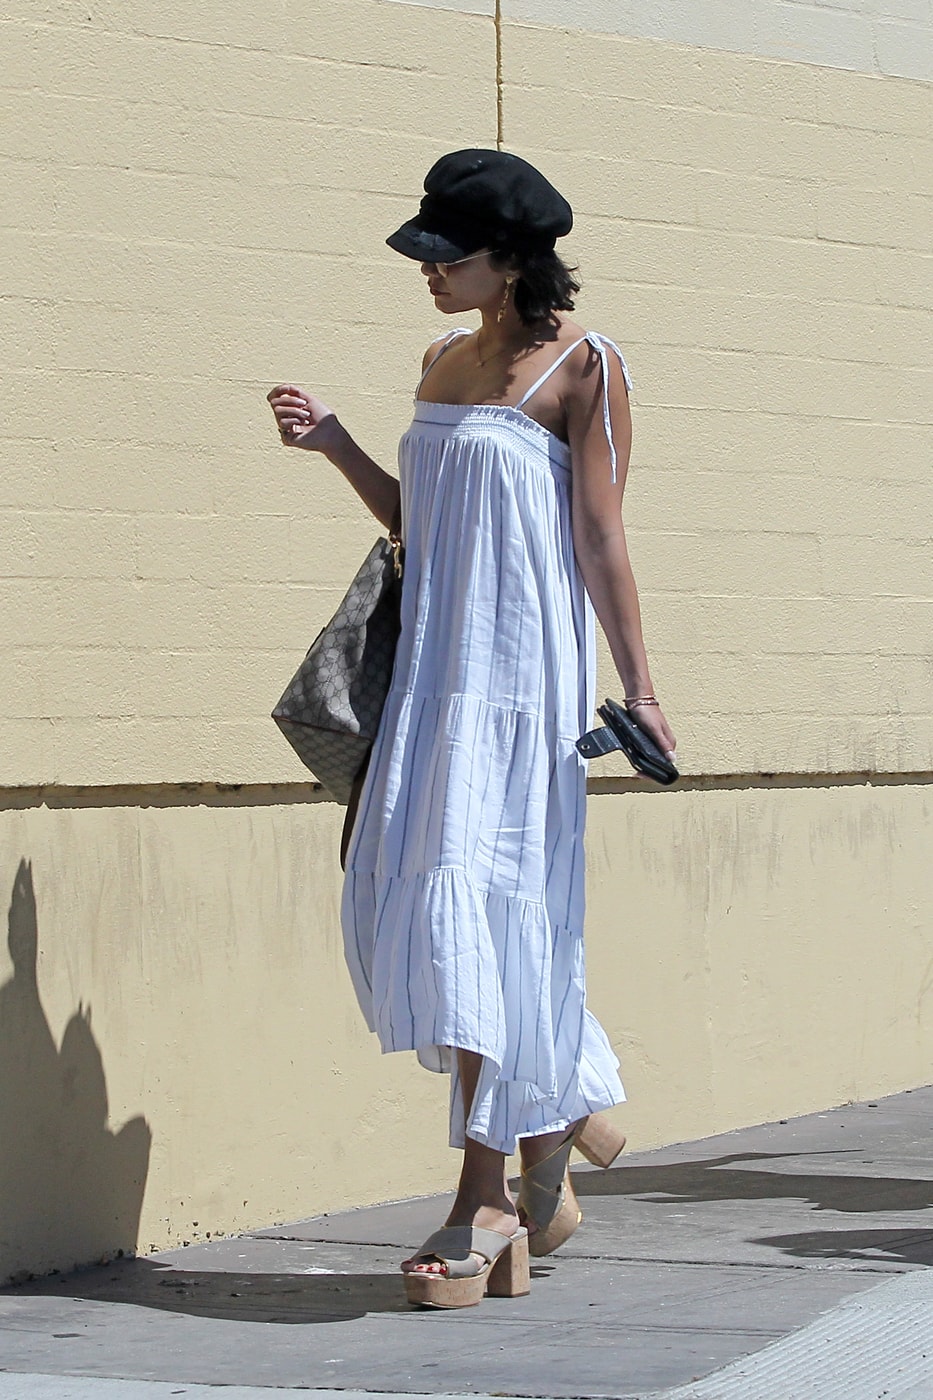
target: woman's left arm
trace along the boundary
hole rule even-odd
[[[595,350],[588,343],[567,360],[565,402],[572,461],[572,521],[574,550],[581,574],[606,638],[627,698],[654,695],[642,632],[638,594],[628,552],[622,517],[622,501],[631,448],[632,430],[629,403],[621,367],[611,351],[607,356],[609,367],[609,410],[617,459],[616,482],[612,480],[610,451],[604,423],[601,361]],[[636,706],[631,717],[654,738],[664,752],[675,751],[676,740],[659,706]]]

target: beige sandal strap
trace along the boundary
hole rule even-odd
[[[529,1168],[523,1169],[521,1174],[523,1180],[532,1180],[536,1186],[555,1192],[559,1191],[564,1178],[569,1160],[574,1144],[574,1135],[571,1130],[559,1145],[546,1157],[542,1159]]]
[[[521,1174],[518,1204],[540,1229],[546,1228],[557,1212],[563,1200],[565,1180],[570,1156],[574,1143],[574,1133],[572,1129],[565,1139],[553,1152],[533,1166],[522,1170]]]
[[[518,1202],[526,1217],[531,1219],[539,1229],[545,1229],[554,1217],[561,1205],[564,1197],[564,1176],[560,1181],[556,1190],[542,1184],[529,1173],[525,1173],[521,1179]]]
[[[527,1231],[521,1229],[511,1237],[496,1231],[474,1227],[451,1227],[447,1226],[433,1233],[424,1243],[413,1257],[417,1261],[433,1257],[441,1260],[446,1266],[448,1279],[474,1277],[493,1264],[502,1252]]]

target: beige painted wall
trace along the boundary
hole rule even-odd
[[[424,344],[442,328],[414,267],[385,249],[383,237],[415,203],[424,169],[444,148],[497,138],[496,34],[489,17],[365,0],[253,16],[244,8],[115,5],[80,24],[65,6],[5,23],[1,76],[17,119],[4,128],[0,174],[7,260],[0,358],[8,388],[0,481],[6,581],[0,587],[0,771],[11,784],[299,781],[304,771],[267,720],[269,709],[374,533],[344,482],[322,461],[279,448],[263,396],[271,381],[293,377],[320,390],[374,454],[391,466]],[[929,771],[933,766],[929,658],[933,629],[927,548],[933,501],[929,445],[933,129],[930,85],[621,37],[506,22],[500,34],[504,141],[540,163],[571,198],[579,217],[569,246],[586,278],[580,317],[623,343],[635,374],[636,443],[627,512],[658,684],[678,722],[684,761],[692,772]],[[54,385],[54,420],[42,392]]]
[[[332,468],[279,447],[264,395],[272,383],[297,377],[338,406],[351,429],[391,468],[421,352],[439,327],[416,269],[385,248],[384,238],[417,202],[425,169],[466,133],[487,146],[496,139],[495,34],[485,20],[361,0],[284,6],[143,4],[120,0],[84,17],[67,5],[25,6],[2,26],[0,78],[14,116],[0,134],[0,196],[5,258],[0,361],[6,385],[0,487],[6,579],[0,587],[0,642],[8,659],[0,677],[0,774],[10,783],[300,780],[305,775],[267,716],[319,624],[374,537],[373,523]]]
[[[52,0],[3,20],[0,80],[13,115],[0,134],[4,268],[0,346],[6,414],[0,433],[0,647],[0,896],[10,898],[11,961],[0,964],[0,1276],[86,1261],[118,1247],[143,1249],[449,1184],[456,1160],[442,1145],[446,1086],[399,1057],[379,1058],[352,1003],[337,936],[336,808],[320,799],[267,717],[270,707],[373,536],[373,526],[326,464],[278,448],[263,395],[273,379],[294,377],[320,390],[377,456],[390,465],[424,343],[441,328],[414,270],[381,242],[415,203],[425,167],[446,148],[504,140],[550,172],[579,212],[570,250],[583,266],[581,319],[622,342],[635,374],[636,447],[626,510],[656,678],[678,732],[688,782],[668,794],[598,779],[590,805],[590,938],[593,1003],[622,1054],[631,1103],[619,1112],[633,1143],[647,1146],[930,1080],[929,868],[933,610],[929,572],[931,90],[929,84],[526,22],[374,0],[280,7],[111,3],[85,17]]]
[[[635,378],[635,443],[626,514],[658,686],[677,718],[684,764],[692,772],[929,771],[933,768],[933,593],[930,568],[933,257],[933,86],[583,32],[510,23],[503,35],[505,144],[529,153],[575,196],[576,226],[568,242],[583,269],[586,319],[616,334],[629,354]]]
[[[449,1186],[458,1158],[446,1146],[446,1079],[420,1070],[411,1055],[380,1056],[357,1011],[343,963],[338,925],[337,812],[328,802],[291,803],[272,790],[189,805],[8,810],[0,825],[0,888],[9,902],[14,960],[0,953],[0,1172],[0,1277],[85,1261],[118,1248],[150,1248]],[[591,795],[588,819],[590,1000],[620,1054],[629,1102],[616,1112],[634,1148],[649,1146],[883,1093],[930,1080],[933,1021],[928,863],[933,807],[928,785],[726,785]],[[16,874],[21,857],[30,859],[34,909],[27,879]]]

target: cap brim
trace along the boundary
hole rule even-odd
[[[386,239],[387,245],[404,256],[420,262],[454,262],[467,256],[476,249],[463,247],[438,233],[425,231],[414,219],[404,224],[394,233]]]

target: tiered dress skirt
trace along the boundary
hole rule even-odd
[[[594,618],[573,554],[570,507],[569,448],[520,409],[497,405],[448,405],[416,400],[415,416],[399,452],[405,561],[401,634],[392,686],[373,753],[348,857],[342,911],[347,960],[360,1006],[385,1051],[414,1050],[427,1069],[452,1073],[450,1145],[464,1145],[464,1113],[454,1048],[475,1051],[484,1060],[465,1133],[503,1152],[514,1152],[517,1138],[557,1129],[624,1099],[617,1059],[586,1003],[583,939],[585,766],[574,745],[591,720],[594,696]]]

